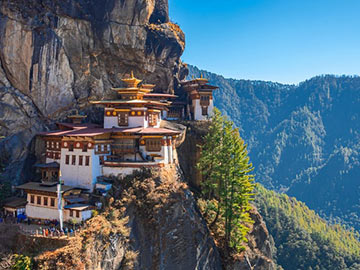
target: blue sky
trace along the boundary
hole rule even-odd
[[[171,20],[179,24],[185,33],[186,37],[186,49],[182,58],[185,62],[228,77],[240,79],[255,79],[275,81],[285,83],[298,83],[319,74],[356,75],[360,74],[360,0],[225,0],[221,1],[209,0],[169,0]]]

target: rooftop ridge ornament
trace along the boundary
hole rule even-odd
[[[140,82],[142,82],[142,80],[137,79],[134,75],[133,71],[131,71],[130,78],[126,78],[120,79],[126,84],[127,88],[137,88]]]
[[[77,109],[75,109],[75,113],[71,115],[67,116],[67,118],[72,120],[73,124],[81,124],[82,120],[83,119],[87,117],[86,115],[80,115]]]

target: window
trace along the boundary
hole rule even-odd
[[[59,142],[56,142],[56,148],[59,149],[60,147],[59,146]]]
[[[99,159],[99,164],[102,165],[104,164],[104,156],[100,156]]]
[[[202,114],[203,116],[207,116],[208,114],[208,109],[207,111],[208,107],[202,107]]]
[[[85,166],[89,166],[90,160],[90,156],[86,156],[85,159]]]
[[[108,145],[106,143],[104,146],[104,152],[108,152]]]
[[[86,142],[83,143],[82,152],[87,152],[88,149],[87,144]]]
[[[47,206],[48,204],[48,197],[45,197],[43,198],[44,202],[44,206]]]
[[[204,96],[200,96],[200,105],[203,106],[209,106],[210,104],[210,96],[208,95]]]
[[[35,196],[34,195],[30,195],[30,203],[33,204],[35,203]]]
[[[146,141],[146,150],[150,152],[157,152],[161,151],[162,144],[161,143],[161,139],[149,139],[147,140]]]
[[[79,158],[79,165],[82,166],[83,164],[83,156],[80,155]]]
[[[119,112],[118,117],[118,125],[121,126],[128,126],[128,113],[126,112]]]
[[[72,165],[76,165],[76,156],[74,155],[72,155]]]
[[[55,207],[55,198],[50,198],[50,205],[51,207]]]
[[[37,204],[40,205],[41,205],[41,196],[37,196]]]
[[[157,124],[158,118],[158,114],[154,113],[150,113],[149,116],[148,120],[149,124],[149,126],[155,126]]]
[[[69,165],[69,161],[70,157],[69,155],[66,155],[65,160],[65,164],[68,165]]]
[[[74,210],[70,209],[70,215],[69,213],[70,217],[73,217],[73,211]]]
[[[76,210],[76,217],[79,218],[80,216],[80,211]]]
[[[75,143],[71,142],[69,144],[69,151],[72,151],[70,152],[74,151],[74,144]]]

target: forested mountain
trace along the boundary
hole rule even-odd
[[[323,216],[330,218],[340,218],[348,224],[360,230],[359,208],[360,204],[360,78],[344,76],[339,77],[330,75],[316,77],[296,85],[285,85],[271,82],[227,79],[215,74],[200,70],[193,66],[189,66],[189,77],[203,75],[220,88],[215,94],[215,105],[224,113],[228,115],[241,130],[241,135],[248,144],[251,159],[254,164],[257,181],[263,184],[268,188],[284,192],[304,202]]]
[[[274,252],[276,263],[284,269],[289,270],[330,270],[355,270],[360,269],[360,244],[357,233],[347,231],[339,225],[329,225],[303,203],[291,198],[284,194],[280,194],[267,190],[259,184],[255,202],[259,211],[266,222],[268,229],[274,240],[275,248]]]

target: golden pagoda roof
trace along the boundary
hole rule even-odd
[[[72,119],[80,119],[88,117],[85,115],[80,115],[78,111],[79,110],[75,110],[75,113],[71,115],[67,116],[67,118]]]
[[[112,104],[134,104],[153,105],[167,106],[171,104],[171,102],[164,102],[149,100],[102,100],[100,101],[90,101],[91,104],[97,104],[101,105]]]
[[[127,86],[127,88],[137,88],[138,84],[143,80],[140,80],[134,77],[133,71],[131,71],[131,73],[130,78],[125,78],[121,79]]]
[[[152,90],[155,86],[154,84],[143,84],[142,83],[141,88],[146,89]]]

